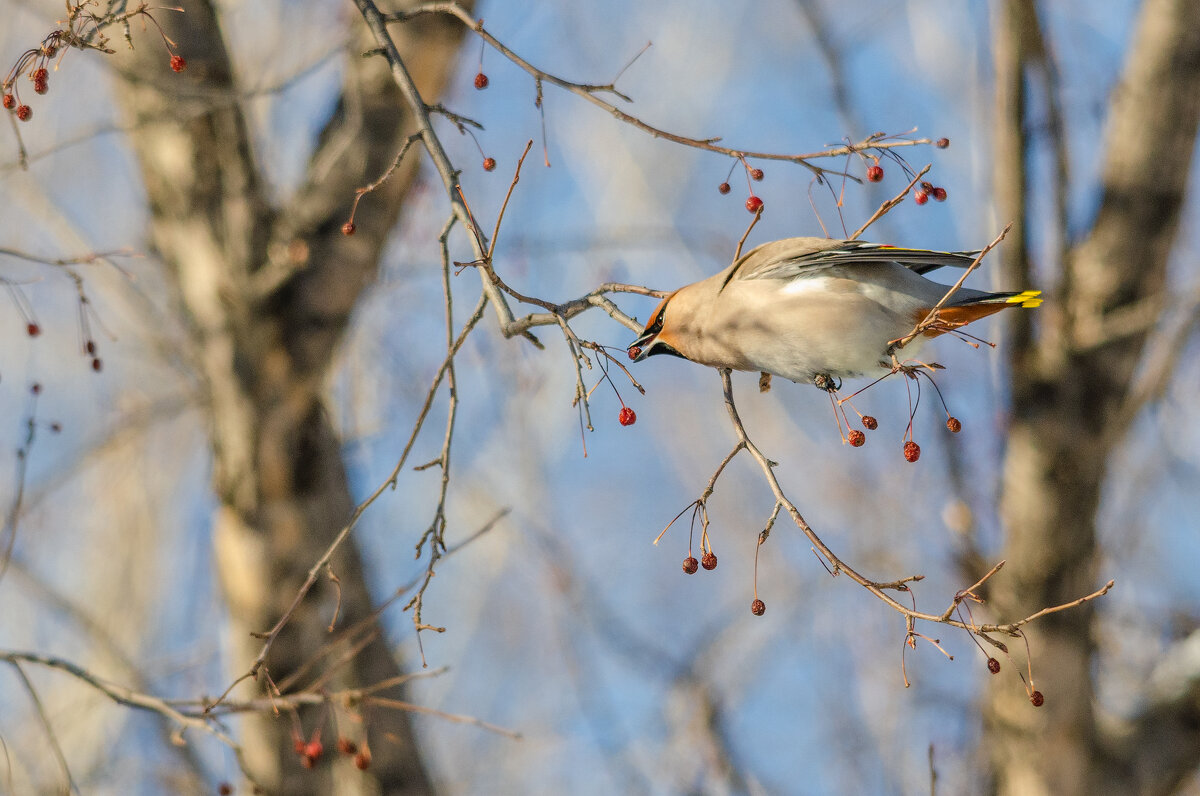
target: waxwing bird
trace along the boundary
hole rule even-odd
[[[641,336],[630,345],[629,354],[635,362],[656,354],[673,354],[707,366],[771,373],[790,380],[827,386],[843,378],[879,375],[893,367],[892,343],[908,335],[943,297],[950,287],[927,279],[923,274],[944,266],[968,267],[977,253],[925,251],[854,241],[799,236],[760,245],[714,276],[675,290],[657,306]],[[1038,307],[1040,291],[990,293],[961,287],[940,310],[941,324],[924,332],[903,348],[904,356],[911,357],[926,337],[933,337],[1010,307]]]

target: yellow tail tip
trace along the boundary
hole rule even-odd
[[[1012,296],[1007,299],[1007,303],[1012,304],[1016,304],[1023,308],[1036,308],[1042,304],[1044,299],[1040,298],[1042,291],[1038,290],[1026,290],[1017,295]]]

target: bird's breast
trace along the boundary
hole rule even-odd
[[[865,375],[879,370],[890,341],[906,334],[912,322],[897,311],[864,293],[860,283],[837,277],[814,276],[790,280],[747,280],[730,282],[715,300],[695,313],[689,357],[706,365],[752,371],[766,371],[794,381],[808,382],[818,373],[843,378]]]

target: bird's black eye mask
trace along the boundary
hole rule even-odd
[[[659,354],[668,354],[687,359],[672,347],[664,342],[656,339],[663,328],[666,308],[665,302],[652,321],[638,338],[630,344],[628,351],[630,358],[636,362],[649,356]]]
[[[662,331],[665,316],[666,304],[664,303],[652,322],[644,331],[642,337],[647,337],[656,335]]]

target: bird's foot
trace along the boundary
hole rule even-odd
[[[825,391],[834,394],[841,389],[842,383],[840,379],[836,379],[830,374],[817,374],[814,378],[814,383],[817,388]]]
[[[901,362],[893,354],[891,357],[891,367],[889,375],[900,373],[910,378],[916,378],[916,373],[925,370],[932,371],[944,369],[945,367],[935,362],[927,363],[919,360],[911,359]]]

